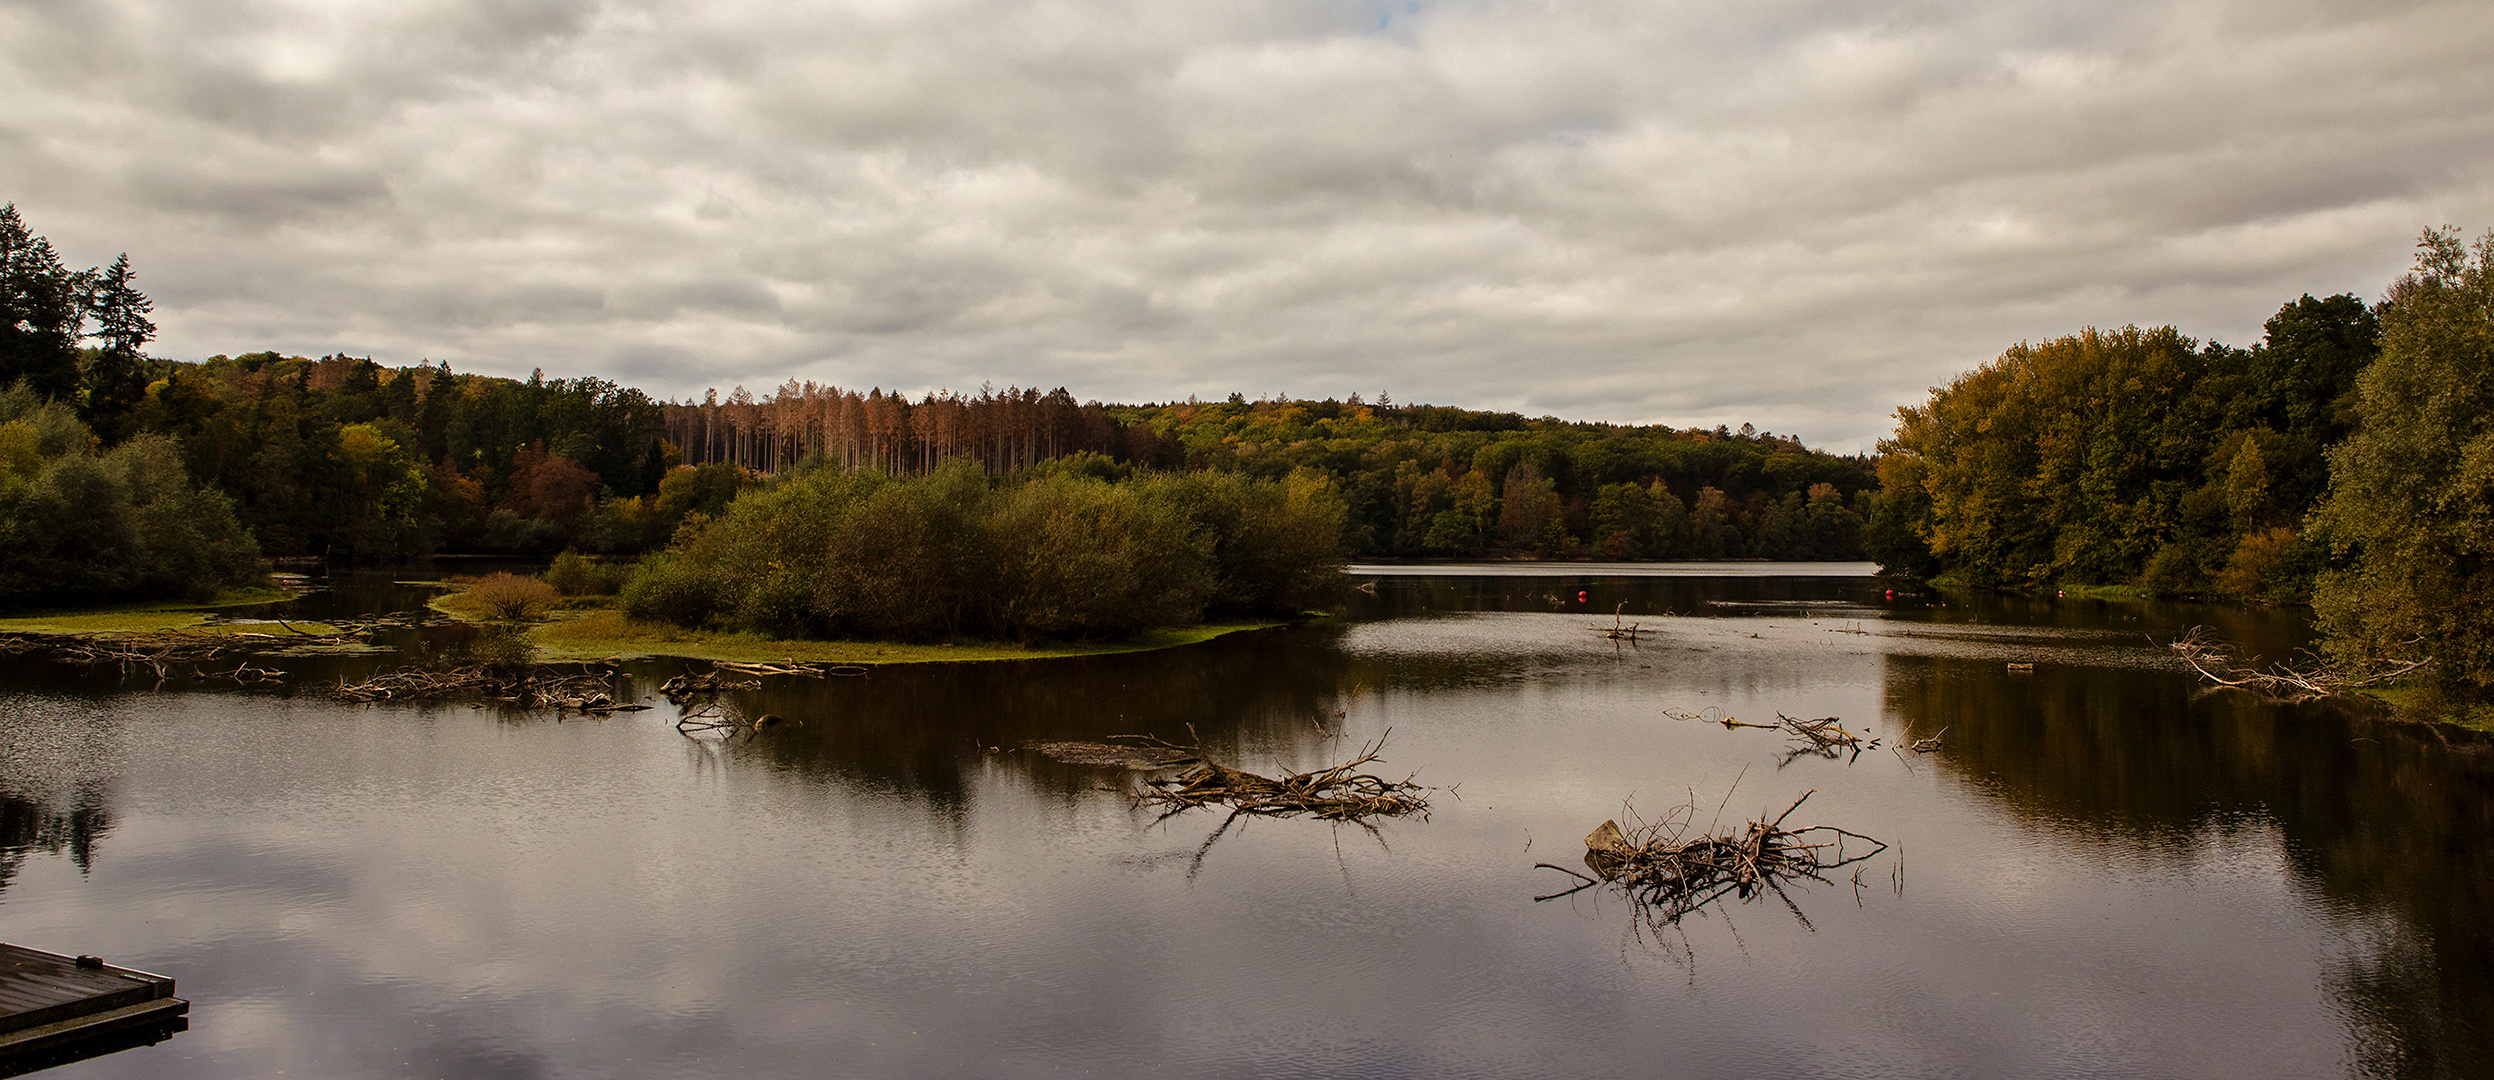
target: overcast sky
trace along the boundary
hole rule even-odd
[[[0,193],[81,267],[126,251],[158,307],[159,355],[339,351],[502,374],[603,375],[667,396],[798,379],[912,390],[1032,383],[1111,401],[1347,393],[1627,422],[1754,424],[1836,449],[1868,449],[1896,407],[2017,341],[2134,322],[2247,345],[2280,304],[2305,292],[2380,296],[2427,225],[2494,225],[2494,4],[2189,0],[2161,3],[1606,2],[1521,3],[580,0],[0,0]]]

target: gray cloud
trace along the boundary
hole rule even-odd
[[[1126,401],[1229,393],[1372,394],[1624,421],[1744,422],[1838,446],[1868,446],[1892,408],[2018,340],[2134,321],[2245,343],[2279,304],[2303,292],[2379,294],[2422,226],[2494,224],[2494,20],[2473,2],[1857,3],[1700,4],[951,2],[130,2],[100,4],[0,3],[0,191],[77,260],[128,250],[157,300],[165,353],[348,349],[397,362],[446,357],[467,370],[613,374],[667,394],[796,378],[913,389],[1018,381]]]

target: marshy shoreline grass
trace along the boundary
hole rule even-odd
[[[150,633],[171,630],[194,630],[213,633],[231,625],[204,626],[219,610],[273,603],[292,598],[293,594],[277,588],[248,587],[223,590],[213,599],[202,601],[176,600],[118,603],[81,607],[48,607],[0,616],[0,633],[89,635],[94,634]],[[250,630],[250,623],[233,628]],[[297,623],[308,628],[313,624]]]
[[[755,663],[783,661],[865,665],[979,662],[1068,658],[1154,651],[1196,644],[1233,633],[1287,626],[1290,621],[1276,618],[1219,620],[1182,627],[1149,630],[1116,639],[1085,642],[1003,642],[965,638],[948,643],[779,637],[730,628],[689,628],[661,621],[632,618],[612,596],[564,596],[545,606],[541,617],[515,621],[493,619],[480,606],[463,602],[464,590],[478,581],[457,582],[426,604],[431,610],[461,622],[522,627],[521,636],[543,662],[651,657]]]
[[[559,614],[531,628],[525,636],[544,660],[555,661],[647,656],[742,662],[787,661],[865,665],[980,662],[1069,658],[1153,651],[1196,644],[1234,633],[1287,626],[1284,620],[1227,621],[1148,631],[1119,640],[1081,643],[1018,643],[969,640],[947,643],[781,639],[744,631],[682,628],[668,623],[632,619],[619,609],[610,607]]]

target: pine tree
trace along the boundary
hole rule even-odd
[[[144,397],[150,378],[143,348],[154,337],[156,326],[146,317],[152,310],[152,301],[134,287],[127,253],[122,253],[110,267],[90,277],[84,292],[84,310],[98,328],[87,336],[101,341],[101,348],[89,356],[84,374],[86,417],[108,441],[117,439],[129,414]]]
[[[40,396],[69,399],[78,389],[78,334],[81,316],[77,276],[66,271],[48,240],[31,233],[13,203],[0,207],[0,388],[22,381]]]

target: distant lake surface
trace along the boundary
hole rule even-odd
[[[1877,564],[1870,562],[1810,562],[1708,561],[1700,562],[1620,562],[1614,563],[1548,562],[1357,564],[1349,569],[1357,577],[1500,577],[1523,578],[1725,578],[1868,578],[1877,574]]]
[[[1056,1077],[2472,1076],[2494,1059],[2494,751],[2479,735],[2202,690],[2162,644],[2199,623],[2272,657],[2310,643],[2301,612],[2063,600],[1893,598],[1847,565],[1699,564],[1704,570],[1507,564],[1357,569],[1365,590],[1342,617],[1156,653],[1055,661],[887,668],[862,678],[774,678],[727,705],[791,720],[753,737],[688,738],[656,689],[677,662],[625,663],[617,689],[658,708],[599,720],[461,706],[343,706],[322,691],[396,659],[296,659],[290,692],[253,694],[0,657],[0,940],[174,975],[194,1005],[190,1031],[47,1077]],[[1733,830],[1808,793],[1792,823],[1835,825],[1889,845],[1857,866],[1654,927],[1606,889],[1554,900],[1595,825],[1695,807],[1696,826]],[[1382,773],[1436,787],[1428,815],[1359,826],[1137,808],[1127,770],[1062,764],[1026,747],[1123,734],[1198,741],[1224,763],[1263,773],[1316,768],[1384,739]],[[1797,755],[1777,716],[1834,717],[1881,742],[1859,755]],[[384,578],[344,578],[299,604],[328,615],[414,603]],[[1631,644],[1593,632],[1617,618],[1655,632]]]

